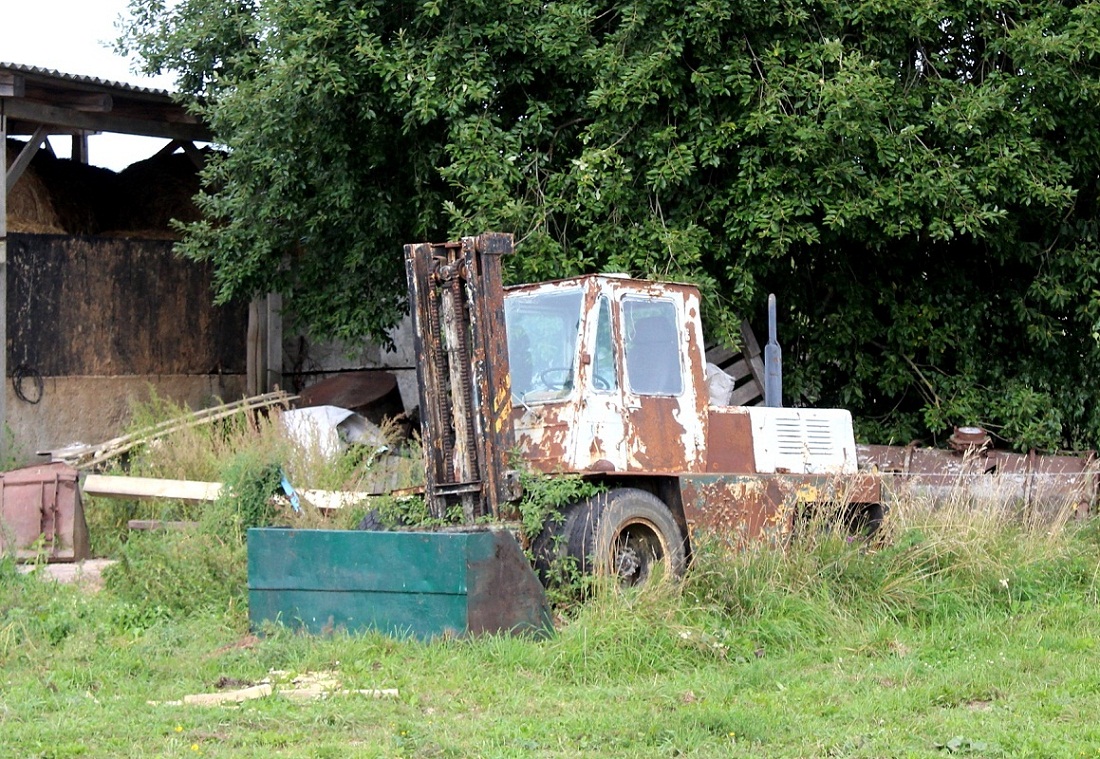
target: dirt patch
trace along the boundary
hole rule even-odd
[[[33,565],[22,565],[18,568],[21,573],[28,574],[34,572],[46,579],[61,583],[79,585],[89,592],[96,592],[104,587],[102,575],[103,570],[117,561],[110,559],[90,559],[76,563],[56,563],[37,566]]]

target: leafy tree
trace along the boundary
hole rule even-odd
[[[509,275],[525,281],[601,269],[696,281],[704,290],[711,333],[726,334],[742,315],[761,313],[764,293],[777,292],[782,306],[789,403],[848,406],[868,440],[936,439],[957,424],[983,424],[1020,448],[1096,446],[1100,439],[1100,410],[1089,382],[1100,370],[1100,258],[1097,238],[1100,143],[1100,2],[952,0],[639,0],[635,2],[432,0],[134,0],[120,47],[138,51],[150,71],[172,70],[228,151],[209,165],[201,204],[207,220],[188,227],[183,252],[215,262],[219,298],[282,290],[314,332],[347,338],[380,333],[400,314],[404,293],[400,243],[494,230],[515,231],[520,244]]]

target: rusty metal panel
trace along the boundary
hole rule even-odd
[[[707,460],[707,473],[756,473],[756,466],[753,450],[751,422],[747,413],[744,409],[708,407]]]
[[[1083,514],[1095,503],[1097,495],[1097,475],[1095,461],[1091,454],[1083,456],[1024,454],[978,448],[962,450],[946,450],[907,446],[858,445],[860,470],[878,472],[883,480],[883,487],[896,497],[906,494],[941,502],[948,499],[964,497],[976,502],[1014,509],[1031,516],[1052,516],[1067,508]]]
[[[506,475],[505,458],[514,446],[514,436],[510,420],[511,407],[499,256],[512,251],[511,235],[489,234],[438,245],[405,245],[406,265],[416,344],[423,441],[426,460],[426,492],[433,514],[441,517],[451,504],[460,504],[467,522],[487,513],[497,514],[501,503],[514,497],[514,482]]]
[[[819,503],[860,504],[881,502],[877,477],[854,475],[819,475],[709,474],[687,474],[680,478],[681,494],[685,517],[692,531],[701,529],[714,534],[737,548],[755,541],[780,542],[790,535],[795,515],[803,504]]]
[[[791,481],[765,475],[727,475],[693,474],[680,478],[682,503],[685,517],[692,531],[702,530],[715,534],[735,547],[742,547],[754,541],[764,540],[780,542],[791,533],[796,502],[795,489]]]
[[[511,421],[511,389],[504,307],[501,257],[513,253],[513,235],[488,233],[475,238],[464,238],[463,245],[467,275],[466,284],[470,307],[474,379],[476,384],[479,437],[477,446],[488,512],[499,516],[503,504],[515,499],[515,485],[507,475],[507,458],[515,447],[514,431]]]
[[[9,471],[0,476],[0,553],[14,551],[18,558],[36,559],[43,555],[48,561],[80,561],[89,556],[89,539],[77,481],[77,471],[64,463],[51,463]]]
[[[338,373],[314,383],[301,391],[296,406],[300,408],[331,405],[357,412],[376,424],[381,424],[384,419],[397,417],[405,411],[396,377],[391,372],[380,370],[362,370]]]

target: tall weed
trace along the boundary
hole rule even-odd
[[[837,520],[817,519],[806,522],[788,544],[778,546],[756,545],[736,552],[728,549],[719,536],[696,536],[694,566],[685,581],[684,592],[688,602],[763,644],[791,649],[857,633],[856,628],[875,618],[921,627],[949,624],[992,612],[1009,613],[1067,592],[1095,598],[1098,586],[1097,529],[1092,523],[1069,523],[1069,510],[1053,513],[1045,520],[1023,519],[1011,503],[984,503],[959,490],[952,498],[935,502],[909,497],[895,503],[882,529],[871,538],[852,537]]]
[[[125,601],[163,610],[170,615],[191,614],[204,609],[242,611],[246,597],[246,532],[251,527],[292,522],[313,527],[332,526],[340,519],[326,517],[311,509],[295,515],[287,508],[274,505],[284,474],[296,489],[349,489],[368,474],[371,453],[356,447],[333,459],[292,443],[277,418],[241,413],[209,425],[177,428],[171,435],[142,447],[129,460],[127,473],[140,476],[221,482],[223,486],[219,499],[212,503],[190,504],[168,501],[135,503],[94,501],[90,506],[90,525],[98,550],[109,546],[120,561],[105,574],[107,588]],[[135,412],[135,425],[142,429],[184,415],[186,411],[156,397]],[[191,522],[189,528],[142,534],[127,531],[126,520],[140,518]]]

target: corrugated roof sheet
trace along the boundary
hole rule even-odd
[[[70,74],[51,69],[28,65],[0,61],[0,69],[29,75],[33,75],[88,85],[116,89],[139,94],[170,97],[173,93],[167,90],[131,84],[89,76]]]

